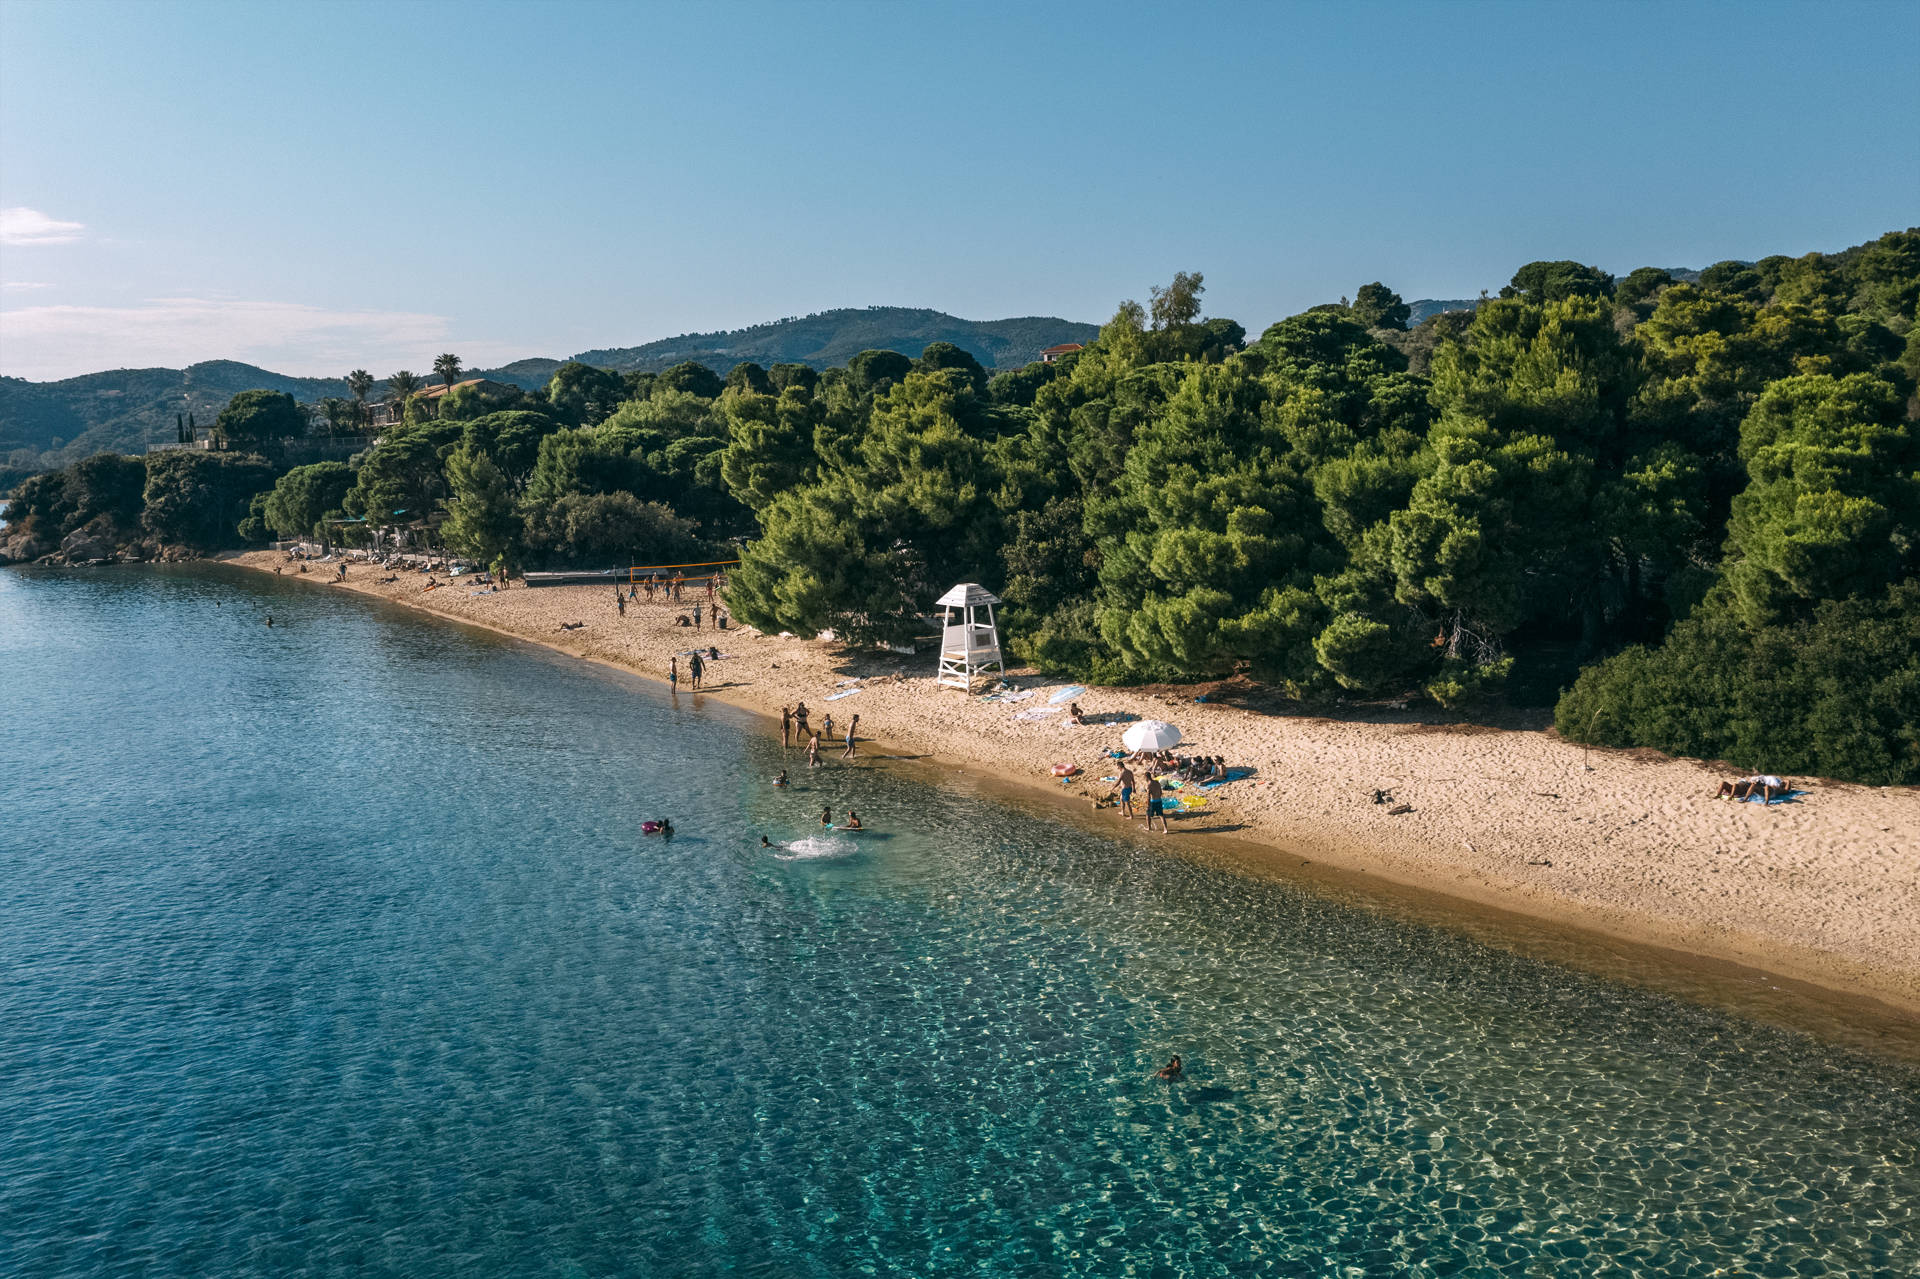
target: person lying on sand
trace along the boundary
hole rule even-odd
[[[1183,1065],[1180,1057],[1174,1053],[1166,1065],[1154,1073],[1156,1077],[1164,1080],[1171,1081],[1177,1080],[1183,1077]]]
[[[1730,782],[1723,782],[1715,797],[1742,800],[1759,794],[1768,804],[1775,798],[1788,792],[1791,788],[1784,779],[1773,775],[1752,775]]]
[[[569,631],[584,628],[585,623],[581,621],[574,621],[561,624],[558,629],[562,631]]]

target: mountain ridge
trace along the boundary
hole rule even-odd
[[[97,451],[139,452],[150,442],[171,440],[176,415],[190,413],[205,427],[235,393],[252,389],[283,391],[308,404],[328,397],[351,398],[344,379],[291,376],[234,360],[208,360],[185,367],[105,370],[42,383],[0,375],[0,464],[27,469],[60,465]],[[925,308],[872,307],[836,309],[728,331],[688,334],[631,347],[599,348],[572,358],[620,371],[658,371],[692,358],[724,374],[739,361],[808,363],[821,368],[839,365],[866,348],[892,349],[917,357],[931,342],[949,341],[969,351],[987,367],[1016,367],[1035,360],[1047,345],[1093,339],[1097,326],[1045,316],[973,322]],[[494,368],[469,370],[465,376],[483,377],[537,391],[565,360],[532,356]]]

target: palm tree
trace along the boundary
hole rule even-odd
[[[345,380],[347,386],[354,398],[354,418],[356,423],[364,424],[367,418],[365,401],[375,382],[371,374],[364,369],[355,369],[348,374]]]
[[[459,377],[462,370],[460,357],[451,353],[444,353],[435,360],[433,367],[434,373],[442,378],[448,388],[451,388]]]
[[[388,383],[390,398],[396,401],[403,401],[420,389],[421,384],[417,376],[410,371],[400,370],[389,376]]]

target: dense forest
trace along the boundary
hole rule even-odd
[[[1545,689],[1564,736],[1882,784],[1920,782],[1920,399],[1920,229],[1833,254],[1720,263],[1685,281],[1654,267],[1617,277],[1573,261],[1527,263],[1495,299],[1409,325],[1410,305],[1378,282],[1249,335],[1237,322],[1203,316],[1203,279],[1186,274],[1119,310],[1083,351],[995,375],[950,342],[907,355],[869,349],[836,368],[742,363],[724,375],[689,361],[655,374],[565,364],[540,393],[493,392],[408,403],[407,421],[353,461],[275,468],[268,416],[293,410],[287,396],[235,397],[216,428],[229,449],[92,460],[19,486],[14,515],[45,545],[80,531],[204,547],[234,536],[307,533],[343,512],[375,523],[434,517],[447,543],[486,562],[599,565],[696,557],[727,537],[747,542],[729,597],[737,617],[769,631],[833,628],[854,642],[914,635],[932,598],[957,581],[982,581],[1006,598],[1002,626],[1018,656],[1048,672],[1101,682],[1197,681],[1240,673],[1305,700],[1424,697],[1447,707]]]

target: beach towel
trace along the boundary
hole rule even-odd
[[[1038,720],[1059,712],[1059,707],[1037,707],[1019,711],[1012,717],[1018,721],[1031,721]]]
[[[1201,784],[1203,788],[1208,789],[1225,785],[1231,782],[1239,780],[1251,775],[1255,770],[1250,768],[1229,768],[1226,778],[1207,782]]]
[[[1743,802],[1762,804],[1776,804],[1794,802],[1810,793],[1803,790],[1796,789],[1776,795],[1770,802],[1762,794],[1753,794],[1744,798]]]
[[[1084,695],[1087,691],[1086,686],[1069,686],[1055,691],[1048,699],[1050,704],[1059,704]]]
[[[1034,690],[1019,690],[990,694],[982,698],[982,702],[1016,703],[1025,701],[1034,696]]]
[[[839,700],[857,693],[862,690],[858,688],[852,688],[844,691],[829,695],[824,700],[828,701]]]

